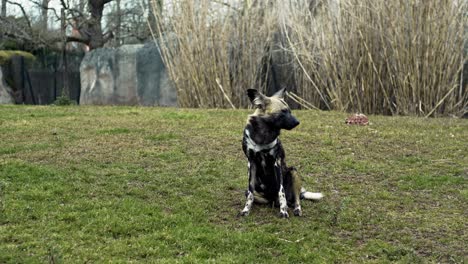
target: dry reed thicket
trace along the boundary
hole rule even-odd
[[[162,55],[172,80],[177,90],[178,100],[179,105],[183,107],[244,107],[248,105],[244,97],[246,88],[251,87],[260,82],[258,78],[267,45],[271,42],[270,37],[274,30],[275,20],[272,9],[261,3],[255,5],[245,2],[235,6],[208,1],[177,0],[172,2],[161,10],[157,4],[153,5],[158,27],[154,31],[156,36],[165,41],[159,41]]]
[[[462,115],[468,111],[468,91],[463,79],[463,67],[467,58],[464,48],[467,40],[467,0],[412,0],[408,1],[362,0],[234,1],[207,1],[175,0],[163,7],[153,4],[158,26],[153,31],[156,38],[165,39],[160,41],[161,51],[173,82],[178,92],[179,105],[183,107],[244,107],[248,106],[244,93],[247,88],[254,87],[264,91],[268,82],[268,73],[275,62],[271,59],[274,53],[281,53],[287,60],[288,73],[292,76],[287,86],[296,93],[290,96],[304,107],[378,114],[434,116]]]

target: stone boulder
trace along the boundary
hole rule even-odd
[[[177,106],[177,100],[175,88],[171,84],[170,80],[157,47],[154,43],[150,43],[143,45],[125,45],[116,49],[112,48],[103,48],[94,50],[86,54],[80,65],[81,87],[80,104],[87,105],[131,105],[154,106]]]
[[[0,104],[14,104],[14,99],[12,95],[12,92],[10,88],[6,83],[3,78],[3,73],[1,67],[0,68]]]

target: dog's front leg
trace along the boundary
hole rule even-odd
[[[243,209],[240,213],[240,216],[247,216],[249,213],[251,208],[254,201],[254,197],[255,175],[255,165],[252,165],[249,160],[248,165],[249,183],[249,187],[247,192],[246,195],[247,200]]]
[[[280,213],[280,217],[284,218],[288,218],[289,216],[287,210],[288,208],[283,185],[281,183],[280,188],[278,196],[279,195]]]
[[[279,181],[279,187],[280,185],[278,196],[280,208],[280,217],[284,218],[288,218],[289,216],[287,210],[288,209],[287,202],[283,185],[283,178],[281,166],[281,161],[282,160],[278,159],[275,163],[275,168],[276,176]]]

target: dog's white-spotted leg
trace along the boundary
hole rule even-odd
[[[247,216],[250,212],[250,210],[254,201],[254,194],[250,191],[248,191],[247,198],[247,200],[244,208],[243,209],[240,213],[241,216]]]
[[[278,158],[276,161],[274,167],[275,165],[276,176],[280,184],[280,188],[278,193],[278,197],[280,208],[280,217],[284,218],[288,218],[289,216],[287,212],[288,207],[287,204],[285,193],[283,185],[283,177],[281,167],[281,159]]]
[[[249,189],[247,192],[246,196],[247,200],[243,209],[239,214],[241,216],[247,216],[250,212],[250,210],[254,201],[254,196],[253,192],[255,184],[255,166],[252,166],[250,162],[248,162],[248,166],[249,184]],[[252,171],[253,169],[253,173]]]
[[[280,217],[284,218],[288,218],[289,216],[287,210],[288,208],[286,199],[285,194],[284,188],[281,184],[280,187],[280,188],[278,196],[279,196],[280,212]]]

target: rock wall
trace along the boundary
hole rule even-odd
[[[14,104],[14,98],[12,97],[12,93],[10,88],[6,83],[3,77],[3,72],[0,66],[0,104]]]
[[[157,48],[153,42],[145,45],[125,45],[116,49],[110,48],[103,48],[94,50],[88,53],[82,61],[80,66],[81,86],[80,104],[89,105],[132,105],[155,106],[177,106],[177,100],[175,88],[171,84],[164,65]]]

